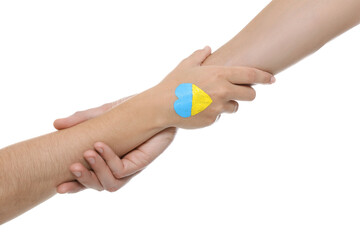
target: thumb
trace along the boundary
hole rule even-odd
[[[200,65],[204,62],[207,57],[211,55],[211,48],[208,46],[203,47],[205,48],[196,51],[192,54],[186,59],[185,60],[186,63],[192,66],[195,66]]]
[[[55,120],[53,124],[56,129],[59,130],[71,127],[81,123],[98,116],[109,110],[112,106],[116,104],[117,103],[108,103],[98,107],[94,108],[83,111],[79,111],[66,118],[62,118]]]
[[[56,129],[59,130],[71,127],[85,121],[89,119],[90,118],[86,116],[85,112],[77,112],[72,115],[68,117],[64,118],[56,119],[53,124]]]
[[[56,129],[59,130],[67,128],[74,126],[83,122],[101,115],[106,112],[122,103],[126,101],[136,95],[133,95],[126,97],[116,101],[115,102],[107,103],[99,107],[93,108],[83,111],[79,111],[68,117],[55,120],[53,124]]]

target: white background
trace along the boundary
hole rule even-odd
[[[72,195],[59,195],[0,227],[0,239],[7,239],[221,239],[360,239],[360,166],[359,159],[360,125],[359,104],[360,96],[359,51],[360,33],[358,27],[331,42],[315,54],[277,76],[278,81],[275,85],[257,87],[257,99],[251,103],[241,103],[237,115],[223,115],[220,121],[211,127],[199,130],[180,130],[172,146],[140,175],[116,193],[98,192],[91,190]],[[52,124],[54,119],[141,91],[156,84],[185,57],[198,48],[209,45],[215,50],[239,32],[269,1],[88,1],[5,1],[0,1],[0,147],[53,131]]]

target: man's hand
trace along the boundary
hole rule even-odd
[[[166,149],[174,139],[176,132],[176,128],[168,128],[152,137],[146,142],[129,153],[121,159],[113,152],[111,148],[102,142],[98,142],[94,144],[94,150],[89,150],[84,153],[84,157],[93,170],[88,170],[82,163],[75,163],[70,166],[70,170],[78,180],[60,184],[57,188],[57,193],[75,193],[87,188],[92,188],[100,191],[105,190],[113,192],[125,185],[129,180],[148,165]],[[55,120],[54,127],[59,130],[71,127],[85,121],[98,116],[106,112],[125,101],[131,97],[127,97],[112,103],[105,104],[99,107],[83,111],[78,112],[66,118]]]

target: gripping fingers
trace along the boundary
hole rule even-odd
[[[85,189],[85,187],[77,181],[69,181],[71,182],[66,182],[61,184],[57,187],[57,191],[59,194],[70,193],[76,193],[81,191]]]
[[[275,79],[273,75],[267,72],[253,68],[245,67],[224,67],[223,70],[225,72],[226,78],[230,83],[235,84],[246,84],[250,85],[253,84],[271,84],[275,82]]]
[[[84,153],[84,157],[88,162],[98,178],[105,190],[107,190],[111,192],[113,192],[119,189],[120,188],[119,183],[119,182],[113,175],[106,163],[98,153],[92,150],[89,150]]]
[[[101,142],[97,142],[94,146],[96,150],[102,158],[106,163],[112,174],[117,180],[123,179],[128,176],[132,175],[138,172],[152,161],[146,159],[148,156],[138,149],[134,150],[127,155],[122,159],[119,158],[109,146]],[[154,149],[151,150],[154,151]]]
[[[124,164],[123,164],[121,160],[114,152],[109,146],[101,142],[98,142],[94,144],[94,146],[96,150],[106,162],[113,175],[116,177],[114,178],[119,178],[123,177]]]
[[[70,166],[70,170],[76,178],[77,181],[87,188],[91,188],[100,191],[104,190],[104,189],[99,180],[95,174],[95,173],[89,170],[84,166],[80,163],[75,163]]]
[[[254,100],[256,96],[256,92],[252,87],[244,85],[239,85],[241,86],[235,85],[231,85],[229,91],[228,95],[228,99],[236,100],[241,101],[252,101]]]

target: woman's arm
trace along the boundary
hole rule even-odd
[[[255,69],[236,67],[201,67],[200,65],[206,57],[210,55],[210,48],[204,48],[186,59],[158,85],[144,92],[133,97],[99,117],[90,120],[70,128],[16,144],[0,150],[0,223],[7,221],[40,203],[56,193],[56,186],[63,182],[75,179],[68,169],[71,164],[79,161],[85,164],[82,153],[88,149],[92,149],[93,144],[98,141],[108,144],[120,157],[164,129],[170,127],[197,128],[209,125],[216,119],[217,115],[223,112],[233,112],[236,108],[236,100],[254,100],[254,89],[245,85],[255,83],[270,83],[272,75]],[[173,106],[176,99],[175,88],[184,83],[193,83],[211,96],[212,103],[203,111],[196,115],[186,118],[179,116]],[[123,175],[132,174],[137,166],[130,164],[124,167]],[[247,84],[242,86],[238,84]]]
[[[321,48],[327,42],[356,25],[360,23],[360,0],[274,0],[261,12],[239,33],[232,39],[209,57],[204,64],[209,65],[245,66],[254,67],[275,74],[281,71]]]

